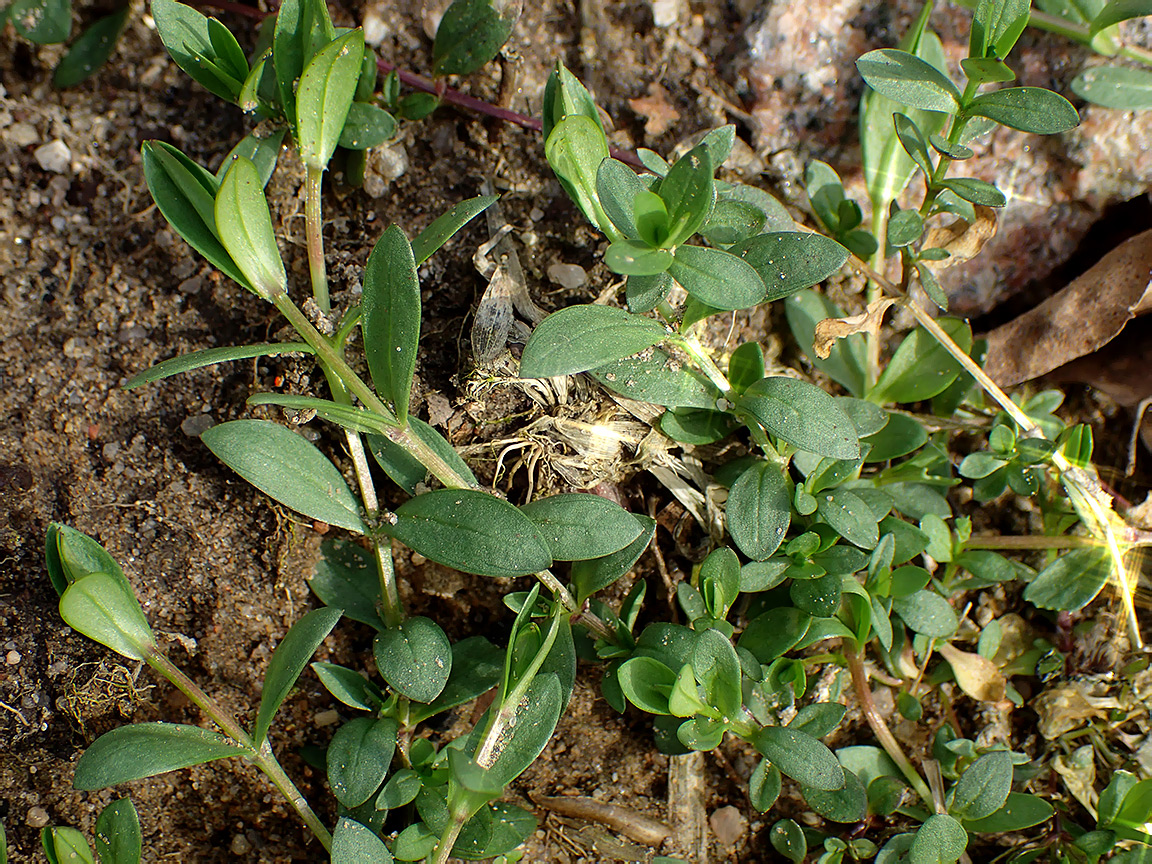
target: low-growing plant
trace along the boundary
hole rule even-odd
[[[292,353],[313,356],[331,397],[257,393],[248,403],[277,406],[340,426],[357,488],[315,443],[271,420],[239,419],[209,428],[200,439],[223,463],[283,506],[357,537],[326,541],[310,587],[324,605],[295,622],[271,656],[252,728],[244,728],[162,653],[124,572],[96,542],[62,525],[48,531],[47,566],[67,624],[123,655],[146,663],[188,696],[220,730],[165,723],[132,724],[102,735],[79,760],[74,784],[90,790],[227,757],[245,758],[265,773],[336,862],[516,858],[536,819],[500,797],[546,746],[573,691],[578,639],[604,665],[602,690],[610,705],[652,713],[657,745],[666,753],[712,750],[732,735],[760,754],[747,786],[752,807],[768,812],[792,777],[812,811],[831,824],[865,823],[874,837],[815,831],[778,819],[769,837],[778,854],[797,862],[822,845],[821,861],[961,861],[973,834],[1019,832],[1049,821],[1053,805],[1020,789],[1039,769],[1022,754],[960,738],[946,725],[915,765],[876,706],[864,657],[874,655],[904,717],[918,719],[932,686],[950,678],[962,692],[984,702],[1022,701],[1012,676],[1033,675],[1054,649],[1043,641],[1001,657],[999,624],[977,631],[955,602],[968,590],[1025,582],[1024,599],[1041,610],[1076,611],[1116,578],[1132,611],[1124,554],[1139,541],[1114,514],[1092,471],[1090,430],[1057,419],[1058,392],[1010,400],[975,363],[981,349],[964,320],[932,317],[909,296],[916,285],[942,310],[948,303],[935,271],[1006,199],[992,184],[951,174],[995,124],[1040,134],[1067,131],[1078,117],[1064,97],[1038,87],[987,88],[1015,78],[1004,60],[1029,19],[1028,3],[981,1],[974,16],[963,89],[951,79],[924,14],[900,48],[868,52],[856,64],[871,90],[861,111],[871,231],[832,167],[814,162],[805,175],[816,231],[800,225],[764,190],[715,178],[734,144],[734,127],[715,129],[675,162],[641,150],[641,173],[614,158],[590,92],[560,64],[544,90],[544,153],[565,191],[608,242],[604,263],[625,278],[626,309],[595,303],[558,310],[537,326],[519,359],[524,379],[586,374],[616,395],[665,407],[658,429],[685,448],[732,442],[705,465],[711,485],[727,491],[711,550],[675,592],[687,623],[641,622],[646,583],[638,581],[617,609],[594,596],[629,572],[654,537],[656,522],[593,494],[553,494],[517,506],[484,488],[449,442],[409,410],[422,319],[418,266],[496,199],[487,195],[460,202],[411,240],[397,225],[385,230],[365,263],[362,295],[339,309],[329,296],[322,231],[322,180],[343,148],[347,173],[360,152],[389,138],[397,122],[378,100],[413,118],[432,103],[399,100],[394,77],[376,98],[377,65],[359,30],[337,30],[320,0],[285,0],[251,62],[224,26],[175,0],[153,0],[153,18],[173,59],[207,89],[278,126],[272,135],[245,137],[215,175],[168,143],[144,143],[144,176],[161,213],[193,249],[285,316],[299,340],[211,349],[168,359],[128,381],[129,389],[218,362]],[[331,831],[280,766],[269,743],[279,707],[341,616],[371,626],[377,681],[331,662],[310,665],[330,694],[360,715],[337,728],[322,762],[338,815]],[[393,564],[393,540],[444,566],[491,579],[534,575],[538,585],[504,597],[515,618],[504,650],[478,635],[453,643],[437,622],[404,609]],[[717,358],[698,335],[707,317],[783,300],[788,325],[813,369],[841,388],[839,395],[768,363],[752,340]],[[304,309],[294,300],[263,190],[287,137],[306,168],[305,224],[311,295]],[[498,51],[515,17],[481,0],[457,0],[441,24],[434,49],[437,74],[472,71]],[[1101,855],[1119,840],[1142,842],[1144,784],[1117,771],[1093,832],[1037,834],[1026,853]],[[1046,532],[1035,539],[976,536],[945,495],[965,481],[978,502],[1011,493],[1035,499]],[[437,747],[417,732],[425,721],[495,688],[495,698],[470,732]],[[872,303],[853,319],[811,288],[849,265],[872,281]],[[850,687],[880,747],[825,745],[846,714],[839,693]],[[919,322],[881,365],[878,333],[884,311],[897,303]],[[948,452],[953,430],[987,436],[988,449],[967,454],[956,471]],[[1023,539],[1048,552],[1039,572],[1000,553]],[[369,459],[409,497],[392,511],[382,505]],[[807,702],[815,665],[839,667],[828,694]],[[899,206],[914,176],[924,181],[919,205]],[[890,258],[899,265],[895,282],[882,275]],[[359,328],[363,357],[348,357]]]

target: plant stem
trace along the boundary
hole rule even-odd
[[[258,746],[232,715],[206,693],[178,667],[156,649],[151,649],[144,657],[145,662],[175,686],[206,714],[228,737],[232,738],[281,793],[317,838],[326,850],[330,850],[332,838],[330,833],[277,761],[266,739]]]
[[[305,212],[306,235],[310,274],[313,296],[322,313],[327,316],[331,310],[322,235],[321,197],[323,169],[309,166],[307,170]]]
[[[1100,541],[1096,538],[1076,536],[1019,536],[973,535],[964,544],[965,549],[985,550],[989,549],[1024,550],[1065,549],[1091,547],[1100,547]]]
[[[303,313],[285,293],[273,297],[274,306],[285,316],[300,335],[315,351],[321,363],[329,366],[351,394],[357,397],[369,409],[387,418],[394,419],[394,415],[371,389],[355,372],[325,337],[321,335]],[[420,462],[448,488],[474,488],[474,484],[459,473],[422,440],[410,432],[410,427],[397,427],[388,431],[387,436]]]
[[[914,790],[927,807],[933,808],[933,798],[926,783],[907,758],[895,737],[887,725],[874,702],[861,655],[848,647],[845,654],[852,677],[853,685],[864,716],[886,753],[890,756]]]
[[[721,392],[727,400],[731,398],[731,384],[699,342],[694,336],[681,334],[673,337],[669,340],[683,349],[695,362],[700,369]]]

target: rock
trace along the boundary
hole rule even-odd
[[[72,155],[70,150],[62,140],[56,139],[39,147],[34,151],[33,155],[40,167],[44,170],[62,174],[68,172],[70,168]]]
[[[26,817],[26,824],[33,829],[39,829],[45,827],[49,821],[49,815],[45,809],[38,806],[34,806],[29,809]]]
[[[216,422],[212,416],[208,414],[201,414],[186,418],[181,424],[181,430],[185,435],[195,438],[199,438],[201,434],[216,425]]]
[[[554,263],[547,268],[547,275],[555,283],[568,290],[575,290],[587,284],[587,274],[583,267],[574,264]]]
[[[12,123],[5,132],[5,138],[13,145],[17,147],[27,147],[34,143],[39,139],[35,127],[31,124],[23,121]]]
[[[748,824],[747,820],[735,806],[727,806],[715,810],[709,817],[709,824],[714,834],[721,845],[728,848],[733,848],[737,846],[747,830]]]

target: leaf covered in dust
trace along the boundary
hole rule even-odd
[[[865,312],[857,315],[840,318],[826,318],[816,324],[813,345],[816,355],[821,359],[826,359],[830,356],[834,343],[839,339],[858,333],[878,334],[885,311],[896,301],[883,298],[869,303]]]
[[[480,364],[490,363],[504,351],[513,323],[513,307],[511,295],[511,278],[504,265],[499,265],[493,274],[477,308],[474,318],[471,334],[471,338],[475,359]]]

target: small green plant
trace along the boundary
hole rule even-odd
[[[55,86],[63,88],[81,83],[108,60],[127,21],[129,7],[125,5],[117,10],[99,18],[81,32],[57,66],[53,78]],[[49,45],[67,41],[72,30],[72,0],[14,0],[0,11],[0,25],[9,20],[18,34],[36,44]]]
[[[103,809],[97,819],[95,829],[96,858],[92,853],[92,848],[81,831],[68,827],[44,827],[41,832],[41,844],[50,864],[65,864],[70,861],[84,864],[137,864],[141,860],[142,848],[142,836],[137,812],[131,800],[126,797],[112,802]],[[0,837],[0,862],[7,861],[3,842]]]
[[[258,392],[247,401],[315,416],[340,428],[356,488],[320,447],[278,422],[242,418],[207,429],[200,439],[223,463],[280,504],[355,537],[326,541],[310,587],[324,605],[295,622],[272,655],[252,728],[243,727],[164,656],[122,570],[95,541],[57,524],[48,533],[47,565],[66,623],[124,656],[145,662],[191,698],[221,731],[161,722],[126,726],[101,736],[77,763],[76,787],[92,789],[237,755],[264,771],[336,862],[517,858],[536,818],[499,798],[546,746],[573,691],[578,643],[605,664],[602,691],[611,706],[653,714],[656,743],[666,753],[712,750],[731,734],[760,753],[747,790],[753,808],[768,812],[792,777],[812,811],[831,825],[869,824],[876,836],[806,830],[790,819],[776,821],[769,838],[779,854],[797,862],[822,845],[821,861],[962,861],[974,834],[1027,831],[1051,819],[1053,806],[1021,787],[1037,774],[1024,755],[941,732],[916,766],[875,704],[865,660],[870,652],[884,669],[904,718],[920,719],[928,688],[946,680],[981,701],[1021,700],[1011,677],[1041,672],[1054,651],[1044,640],[1002,659],[1000,625],[976,629],[954,601],[978,587],[1025,582],[1024,599],[1043,611],[1082,609],[1115,577],[1125,587],[1124,553],[1136,543],[1112,511],[1091,471],[1091,433],[1058,420],[1059,393],[1012,401],[992,384],[973,358],[981,350],[964,320],[932,317],[908,297],[917,284],[942,310],[948,305],[932,268],[952,255],[930,230],[951,218],[963,233],[1006,199],[992,184],[951,174],[993,124],[1044,134],[1072,129],[1078,116],[1063,96],[1035,87],[988,88],[1015,78],[1004,60],[1029,19],[1028,3],[982,1],[975,12],[962,89],[951,78],[923,14],[901,48],[868,52],[857,64],[871,90],[861,111],[871,231],[832,167],[815,162],[805,174],[812,215],[824,234],[801,226],[765,191],[715,178],[734,144],[733,126],[714,130],[674,163],[642,150],[640,174],[612,156],[592,95],[560,64],[544,91],[544,153],[566,192],[607,241],[605,263],[626,278],[626,309],[592,303],[559,310],[537,326],[520,359],[525,379],[587,373],[610,392],[665,408],[658,429],[684,447],[731,442],[705,469],[723,507],[710,551],[675,592],[686,623],[641,620],[646,585],[640,580],[616,609],[594,596],[629,572],[654,537],[656,522],[593,494],[555,494],[517,506],[484,489],[448,440],[409,412],[422,314],[418,267],[496,198],[462,200],[412,239],[396,224],[384,231],[367,259],[360,298],[330,297],[321,229],[323,175],[388,138],[399,115],[416,118],[437,100],[400,100],[395,76],[376,94],[377,65],[359,30],[335,29],[321,0],[285,0],[251,62],[224,26],[175,0],[153,0],[153,17],[172,58],[209,91],[271,122],[277,132],[240,141],[215,175],[165,142],[142,146],[147,187],[169,224],[216,268],[275,308],[298,334],[295,341],[210,349],[166,360],[128,381],[129,389],[219,362],[290,353],[312,355],[325,376],[329,397]],[[279,707],[341,616],[373,627],[374,680],[353,669],[317,660],[310,667],[336,700],[363,713],[337,728],[321,763],[336,803],[331,831],[277,762],[269,742]],[[393,566],[393,540],[439,564],[486,578],[534,576],[536,586],[504,596],[514,619],[503,651],[479,635],[453,643],[439,623],[404,609]],[[782,300],[788,325],[812,368],[843,389],[835,394],[769,364],[756,341],[715,358],[698,335],[708,316]],[[1038,572],[1000,554],[1015,545],[972,535],[972,521],[955,513],[945,493],[965,481],[978,501],[1009,491],[1036,499],[1046,534],[1032,539],[1049,557]],[[306,170],[305,226],[311,296],[302,309],[280,253],[265,190],[284,139],[296,146]],[[512,6],[457,0],[443,19],[433,51],[437,75],[471,72],[495,54],[516,20]],[[1092,840],[1038,833],[1034,849],[1101,854],[1118,840],[1137,842],[1145,789],[1118,771]],[[872,304],[853,320],[812,288],[848,265],[872,279]],[[418,733],[423,722],[494,689],[494,700],[469,733],[436,746]],[[841,724],[849,687],[880,746],[830,747],[823,742]],[[881,365],[877,329],[894,302],[920,322]],[[953,466],[948,447],[951,429],[987,436],[988,446]],[[408,497],[392,511],[382,505],[369,459]],[[825,696],[811,702],[816,666],[837,669]],[[916,176],[925,187],[918,207],[895,204]],[[890,260],[900,269],[895,283],[880,272]]]

